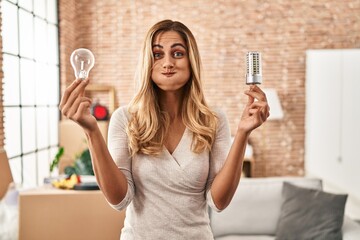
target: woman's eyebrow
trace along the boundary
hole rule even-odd
[[[152,46],[153,48],[158,47],[159,48],[163,48],[163,46],[159,44],[153,44]]]
[[[173,43],[175,44],[171,45],[171,49],[172,48],[179,46],[185,49],[186,51],[187,48],[181,43]],[[159,44],[153,44],[152,47],[155,48],[157,48],[155,47],[159,48],[163,49],[163,46]]]
[[[171,48],[173,48],[179,46],[180,46],[186,50],[187,49],[183,44],[179,43],[176,43],[172,45]]]

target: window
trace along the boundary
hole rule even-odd
[[[59,58],[58,35],[57,0],[1,0],[2,19],[3,65],[4,78],[3,83],[3,93],[5,146],[15,183],[20,183],[27,187],[37,186],[43,182],[44,177],[49,176],[49,165],[58,150],[58,132],[59,112],[58,108],[59,98]]]

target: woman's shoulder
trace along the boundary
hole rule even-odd
[[[216,116],[219,120],[226,120],[226,113],[222,108],[218,107],[214,107],[212,108],[211,109],[211,110]]]
[[[128,105],[124,105],[117,108],[112,114],[112,117],[111,115],[112,120],[119,120],[123,121],[125,120],[129,121],[131,116],[129,112],[129,107]]]
[[[216,115],[217,121],[217,130],[224,129],[228,128],[229,124],[228,118],[227,118],[225,110],[221,108],[217,107],[218,108],[213,108],[211,109],[214,114]]]

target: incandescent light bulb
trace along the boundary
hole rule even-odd
[[[75,76],[78,79],[82,79],[82,80],[86,79],[89,75],[90,70],[94,67],[95,59],[93,53],[89,50],[84,48],[80,48],[75,50],[74,50],[71,55],[70,60],[72,66],[74,70]]]

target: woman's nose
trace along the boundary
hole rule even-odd
[[[163,68],[168,69],[170,69],[174,67],[173,59],[171,58],[172,57],[168,55],[164,57],[163,66]]]

